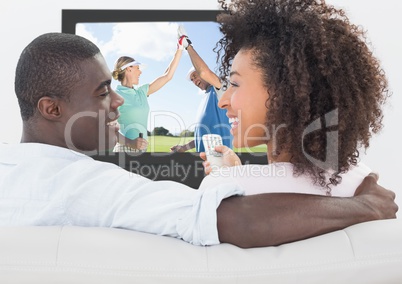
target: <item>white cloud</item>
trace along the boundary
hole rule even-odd
[[[165,22],[152,23],[144,23],[119,23],[114,25],[112,39],[108,42],[100,46],[103,54],[105,55],[112,53],[128,55],[132,55],[134,57],[139,56],[144,58],[148,58],[159,61],[165,60],[171,57],[172,51],[176,48],[177,40],[177,32],[178,24]]]
[[[81,36],[91,41],[96,45],[99,47],[102,45],[102,42],[95,37],[91,32],[87,30],[85,25],[83,24],[77,24],[76,27],[76,34]]]
[[[113,33],[109,41],[104,41],[96,37],[91,31],[86,28],[85,24],[77,24],[76,30],[76,34],[80,35],[90,40],[98,46],[105,57],[109,54],[126,55],[136,57],[148,58],[159,61],[165,60],[171,57],[172,51],[176,49],[177,41],[177,33],[178,23],[163,22],[154,22],[150,23],[142,22],[131,22],[129,23],[120,23],[114,24],[112,29]]]

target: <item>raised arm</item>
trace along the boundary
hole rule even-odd
[[[148,96],[157,91],[161,88],[168,82],[172,79],[175,72],[179,63],[180,59],[182,55],[182,49],[178,48],[176,51],[174,56],[172,60],[168,66],[164,74],[157,78],[152,82],[150,84],[148,92]]]
[[[366,177],[358,188],[354,197],[344,198],[288,193],[271,193],[238,197],[231,197],[222,201],[217,211],[219,239],[223,243],[229,243],[246,248],[250,247],[273,246],[304,239],[344,228],[357,223],[375,220],[396,218],[398,207],[395,202],[395,193],[385,189],[377,184],[377,177],[373,173]]]
[[[188,37],[187,33],[182,25],[178,30],[178,35],[180,36],[183,43],[184,47],[188,52],[192,63],[197,72],[201,78],[219,90],[221,87],[221,82],[218,76],[209,68],[205,62],[201,57],[196,51],[193,46],[191,41]]]
[[[212,71],[210,69],[206,64],[205,62],[199,55],[195,50],[193,46],[190,44],[187,48],[187,50],[193,65],[200,77],[207,82],[216,88],[219,89],[221,88],[221,83],[219,77]]]

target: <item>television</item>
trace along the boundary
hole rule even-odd
[[[87,38],[99,46],[109,68],[113,70],[115,61],[122,55],[131,56],[146,66],[140,77],[140,84],[149,83],[164,73],[177,48],[177,29],[180,24],[184,27],[196,50],[212,71],[218,72],[217,54],[213,50],[221,36],[215,16],[222,11],[214,10],[79,10],[64,9],[62,13],[62,32],[67,33],[77,34]],[[185,184],[197,189],[204,175],[202,160],[194,150],[183,153],[170,153],[170,147],[179,144],[184,144],[193,138],[191,134],[196,123],[196,114],[204,93],[185,77],[192,65],[188,53],[184,51],[181,60],[172,80],[155,93],[149,96],[150,114],[148,120],[148,139],[149,143],[147,152],[141,153],[116,153],[109,151],[92,155],[95,159],[114,163],[130,171],[155,180],[174,180]],[[265,145],[248,149],[235,149],[243,163],[260,164],[267,163]],[[116,87],[118,82],[113,79],[112,88]]]

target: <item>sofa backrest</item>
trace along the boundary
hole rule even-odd
[[[396,219],[363,223],[341,230],[313,238],[274,247],[243,249],[227,244],[205,247],[194,246],[177,239],[120,229],[59,226],[49,227],[0,227],[0,283],[97,283],[173,283],[177,284],[216,283],[245,283],[249,284],[268,283],[389,283],[402,283],[402,222]]]

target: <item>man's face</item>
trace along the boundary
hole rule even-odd
[[[81,66],[84,76],[76,85],[73,89],[69,100],[63,102],[62,107],[64,130],[64,136],[65,142],[68,148],[82,152],[110,149],[115,145],[119,128],[117,121],[119,113],[117,108],[124,103],[124,99],[111,89],[111,77],[110,72],[102,55],[99,54],[91,60],[86,60],[82,62]]]
[[[195,85],[202,90],[206,90],[209,85],[207,82],[202,79],[201,78],[195,70],[190,76],[190,79],[193,83]]]

